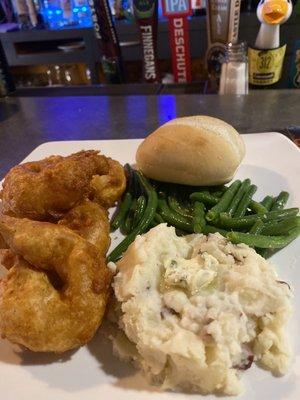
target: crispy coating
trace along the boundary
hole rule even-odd
[[[0,331],[2,336],[14,343],[20,344],[34,351],[46,351],[61,352],[84,345],[92,338],[103,317],[109,293],[111,274],[105,263],[104,257],[95,246],[65,226],[45,222],[33,221],[2,215],[0,219],[0,232],[10,249],[10,259],[6,249],[1,251],[6,253],[2,258],[2,263],[9,270],[6,276],[0,280]]]
[[[16,255],[11,249],[7,248],[0,248],[0,265],[1,265],[8,270],[11,268],[12,268],[16,261],[17,256]]]
[[[105,156],[99,155],[97,151],[92,150],[88,151],[82,151],[66,157],[56,156],[52,156],[39,161],[21,164],[12,168],[6,176],[3,184],[2,199],[2,213],[19,217],[24,217],[36,220],[51,220],[54,218],[59,218],[66,212],[74,206],[90,193],[90,181],[94,175],[104,175],[109,173],[109,165]]]
[[[4,240],[1,234],[0,235],[0,249],[6,249],[7,247],[7,245]]]
[[[92,198],[107,208],[114,206],[116,202],[122,195],[126,187],[126,178],[125,174],[124,169],[119,162],[110,158],[107,158],[108,163],[109,167],[109,174],[100,176],[98,175],[93,176],[91,181],[92,193]]]
[[[81,203],[70,210],[58,224],[69,228],[77,233],[91,243],[96,246],[101,254],[105,255],[110,245],[110,235],[109,237],[110,227],[107,210],[98,204],[87,199],[84,199]]]

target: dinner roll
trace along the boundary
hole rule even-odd
[[[229,124],[219,119],[201,115],[174,119],[168,122],[149,135],[140,145],[136,154],[137,166],[147,177],[161,181],[190,185],[216,185],[226,183],[232,179],[245,154],[244,142],[238,132]]]

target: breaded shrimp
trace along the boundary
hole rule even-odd
[[[2,264],[9,269],[7,275],[0,280],[0,331],[2,336],[14,343],[20,344],[34,351],[48,352],[46,351],[63,352],[84,345],[93,337],[103,317],[109,293],[111,274],[105,263],[104,257],[95,246],[65,226],[44,222],[33,221],[0,215],[0,232],[10,249],[10,257],[6,250],[1,250],[7,253]]]
[[[125,174],[124,169],[119,162],[110,158],[107,158],[108,163],[109,167],[109,171],[107,175],[94,175],[91,181],[91,186],[92,190],[90,198],[108,208],[114,206],[116,202],[122,195],[126,187],[126,178]]]
[[[109,173],[109,165],[105,156],[99,155],[98,151],[90,150],[76,153],[66,157],[56,156],[52,156],[36,162],[29,162],[15,166],[9,171],[4,180],[2,194],[2,213],[18,217],[22,217],[37,220],[50,220],[61,217],[91,192],[90,181],[94,175],[105,175]]]
[[[107,210],[98,204],[87,199],[84,199],[81,203],[70,210],[58,224],[69,228],[77,233],[91,243],[97,247],[101,254],[105,255],[110,245],[110,236],[109,238],[110,227]]]

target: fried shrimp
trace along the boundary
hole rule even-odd
[[[109,293],[111,274],[105,263],[105,259],[96,247],[78,234],[62,224],[54,224],[46,222],[33,221],[0,215],[0,233],[11,250],[0,250],[5,252],[2,263],[8,270],[7,275],[0,280],[0,331],[2,336],[14,343],[20,344],[34,351],[45,351],[61,352],[81,346],[88,342],[94,335],[103,317]]]
[[[109,166],[109,171],[107,175],[96,175],[92,177],[91,184],[92,191],[91,195],[94,201],[98,202],[107,208],[112,207],[116,202],[122,195],[126,187],[126,178],[125,174],[124,169],[119,162],[110,158],[106,158]]]
[[[6,249],[7,247],[7,246],[4,240],[1,235],[0,233],[0,251],[2,249]]]
[[[85,199],[81,203],[70,210],[58,224],[69,228],[77,233],[91,243],[97,247],[101,254],[105,255],[110,245],[110,236],[109,238],[110,227],[107,210],[96,203]]]
[[[37,220],[51,220],[62,216],[91,192],[90,184],[91,180],[94,175],[107,175],[109,172],[109,165],[105,156],[98,154],[98,151],[90,150],[76,153],[66,157],[58,156],[51,156],[42,160],[34,162],[29,162],[15,166],[9,171],[4,180],[2,194],[2,212],[9,215]]]

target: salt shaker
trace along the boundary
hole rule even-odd
[[[247,47],[245,42],[241,42],[236,44],[230,43],[227,46],[225,58],[221,68],[221,72],[219,94],[248,94],[249,89],[248,78],[248,66],[247,51]]]

